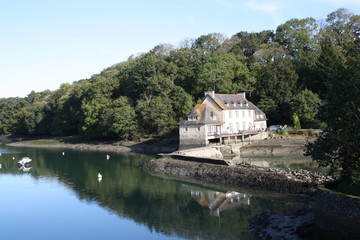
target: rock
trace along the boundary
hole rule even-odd
[[[313,232],[314,228],[310,227],[314,225],[315,217],[314,213],[308,209],[303,209],[290,216],[286,215],[278,214],[274,214],[266,212],[258,215],[249,220],[250,223],[249,230],[256,238],[260,240],[265,239],[276,239],[299,240],[304,236],[310,236]]]
[[[245,165],[233,167],[229,166],[211,164],[178,160],[167,157],[154,159],[144,164],[143,169],[147,171],[162,173],[183,177],[188,177],[208,181],[243,187],[253,187],[287,193],[309,193],[314,192],[321,181],[313,180],[303,180],[300,178],[295,176],[290,170],[282,169],[273,169],[269,172],[269,168],[263,168]],[[311,175],[311,172],[306,172],[306,174]]]

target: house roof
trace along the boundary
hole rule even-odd
[[[223,109],[254,109],[255,105],[246,99],[243,95],[244,94],[214,94],[214,97],[207,95],[210,97]]]
[[[177,124],[182,125],[200,125],[211,124],[223,124],[224,122],[222,118],[221,112],[217,111],[213,106],[206,104],[197,104],[187,116]]]
[[[188,125],[223,124],[224,122],[221,111],[224,110],[255,110],[254,121],[266,121],[267,119],[265,113],[262,111],[251,102],[246,99],[244,93],[234,94],[217,94],[214,93],[210,94],[206,94],[205,98],[202,104],[197,104],[187,116],[177,124],[182,125]],[[207,97],[211,99],[210,103],[204,103]],[[217,109],[214,104],[218,105]]]
[[[257,121],[262,121],[267,120],[265,113],[262,111],[251,102],[249,101],[245,98],[245,94],[241,93],[237,94],[213,94],[213,96],[212,97],[209,93],[207,96],[214,100],[218,105],[221,109],[226,110],[255,110],[255,115],[259,116],[253,120]]]

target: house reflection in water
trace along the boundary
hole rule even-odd
[[[216,216],[220,216],[220,212],[243,205],[250,205],[250,199],[251,195],[237,192],[234,191],[225,193],[216,191],[208,190],[188,185],[183,184],[182,187],[184,190],[190,193],[192,198],[196,200],[201,206],[210,208],[210,214]]]

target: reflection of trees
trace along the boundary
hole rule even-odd
[[[255,196],[251,196],[251,205],[240,204],[230,211],[221,211],[221,216],[217,217],[209,214],[209,207],[202,207],[179,182],[150,175],[139,169],[142,163],[149,160],[149,156],[137,154],[113,154],[110,159],[106,161],[106,154],[101,152],[75,151],[66,150],[65,156],[61,155],[62,150],[24,149],[33,160],[32,168],[30,172],[34,177],[42,177],[57,178],[76,193],[79,198],[88,201],[96,201],[100,205],[121,216],[132,220],[147,227],[150,231],[192,239],[249,239],[248,232],[248,219],[261,212],[265,209],[274,212],[283,212],[288,208],[281,202],[269,201]],[[97,175],[100,171],[103,177],[102,182],[98,182]],[[208,189],[201,187],[200,191],[206,192]],[[15,167],[13,173],[19,172]],[[217,190],[221,192],[227,191]]]

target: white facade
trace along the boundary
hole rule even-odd
[[[201,145],[203,146],[208,144],[209,140],[229,135],[258,132],[263,131],[267,128],[265,112],[264,114],[263,112],[245,98],[245,93],[235,94],[216,94],[213,92],[205,92],[205,98],[201,104],[196,105],[192,111],[185,117],[185,119],[179,122],[180,146],[185,145],[194,146]]]

